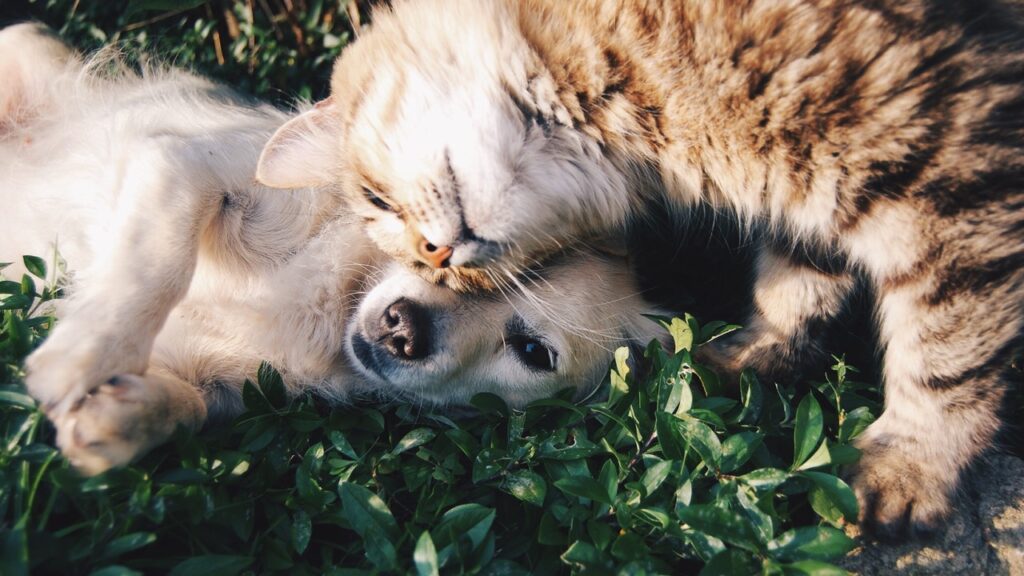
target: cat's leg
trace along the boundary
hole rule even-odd
[[[1011,362],[1020,345],[1024,313],[1024,279],[1022,242],[1011,234],[992,236],[977,223],[996,220],[988,215],[984,219],[964,218],[935,226],[946,235],[913,265],[896,268],[897,272],[876,275],[881,340],[884,346],[885,412],[856,441],[863,454],[853,471],[852,482],[860,503],[862,523],[868,531],[884,538],[927,533],[937,528],[950,509],[961,474],[979,454],[990,448],[1000,425],[998,414],[1006,394]],[[934,238],[940,233],[922,235]]]
[[[732,335],[703,347],[698,354],[698,361],[705,362],[719,370],[723,377],[735,378],[743,368],[753,368],[761,377],[783,381],[798,377],[809,367],[820,361],[824,351],[821,346],[821,336],[828,325],[843,307],[854,285],[854,278],[843,266],[816,265],[800,254],[764,244],[760,249],[757,260],[752,312],[743,329]]]
[[[77,272],[72,293],[59,322],[47,340],[26,360],[27,387],[55,423],[83,405],[90,394],[117,377],[146,374],[153,342],[174,305],[186,294],[196,263],[200,232],[219,209],[221,196],[213,163],[205,150],[192,147],[186,139],[169,137],[149,138],[134,148],[124,167],[115,210],[95,259],[95,264]]]
[[[74,410],[55,420],[58,446],[76,469],[87,474],[96,474],[131,461],[167,440],[180,425],[191,432],[201,428],[206,419],[207,409],[199,390],[193,385],[166,371],[151,368],[143,375],[128,374],[115,376],[89,393]]]

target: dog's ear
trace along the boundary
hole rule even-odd
[[[327,98],[310,109],[289,121],[279,128],[264,147],[257,166],[256,180],[266,186],[285,189],[318,186],[334,181],[335,166],[341,153],[340,124],[336,118],[335,107],[332,98]]]

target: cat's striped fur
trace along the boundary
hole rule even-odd
[[[865,521],[883,535],[934,528],[947,511],[962,471],[992,443],[1007,385],[1007,366],[1021,343],[1024,284],[1024,50],[1016,9],[994,1],[902,0],[423,0],[399,2],[375,16],[374,27],[343,55],[334,74],[332,100],[300,122],[327,128],[313,133],[297,124],[283,130],[265,152],[259,175],[268,183],[287,186],[353,173],[344,183],[371,236],[391,254],[456,287],[488,286],[568,242],[620,232],[645,194],[663,193],[683,204],[705,203],[765,230],[774,239],[761,249],[754,315],[746,330],[716,355],[731,370],[747,364],[769,373],[799,364],[802,351],[815,348],[815,330],[840,310],[857,274],[866,276],[876,293],[880,337],[885,350],[886,412],[860,439],[863,456],[853,478]],[[452,248],[447,260],[431,260],[426,248]]]

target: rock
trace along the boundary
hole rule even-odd
[[[916,575],[1024,575],[1024,460],[1009,455],[997,455],[979,467],[944,532],[928,542],[897,544],[864,543],[839,563],[846,569],[863,576]]]

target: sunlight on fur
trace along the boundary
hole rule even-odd
[[[181,70],[146,67],[140,76],[111,52],[83,61],[40,25],[20,25],[0,31],[0,46],[18,45],[18,50],[0,50],[0,69],[13,71],[0,86],[0,195],[9,232],[0,260],[20,262],[22,254],[52,255],[56,248],[69,264],[69,298],[57,304],[58,326],[27,362],[27,386],[57,427],[59,446],[78,469],[91,474],[128,462],[167,439],[178,425],[197,430],[209,417],[239,414],[241,385],[265,359],[281,371],[292,395],[308,389],[340,403],[360,395],[442,406],[465,404],[476,392],[492,392],[518,406],[566,387],[588,394],[603,378],[617,346],[648,343],[661,330],[640,314],[658,312],[643,300],[623,258],[585,249],[568,251],[525,275],[500,278],[501,292],[475,295],[454,293],[393,265],[364,237],[361,226],[336,189],[328,187],[273,192],[253,182],[262,144],[289,116]],[[21,276],[16,265],[5,272]]]

